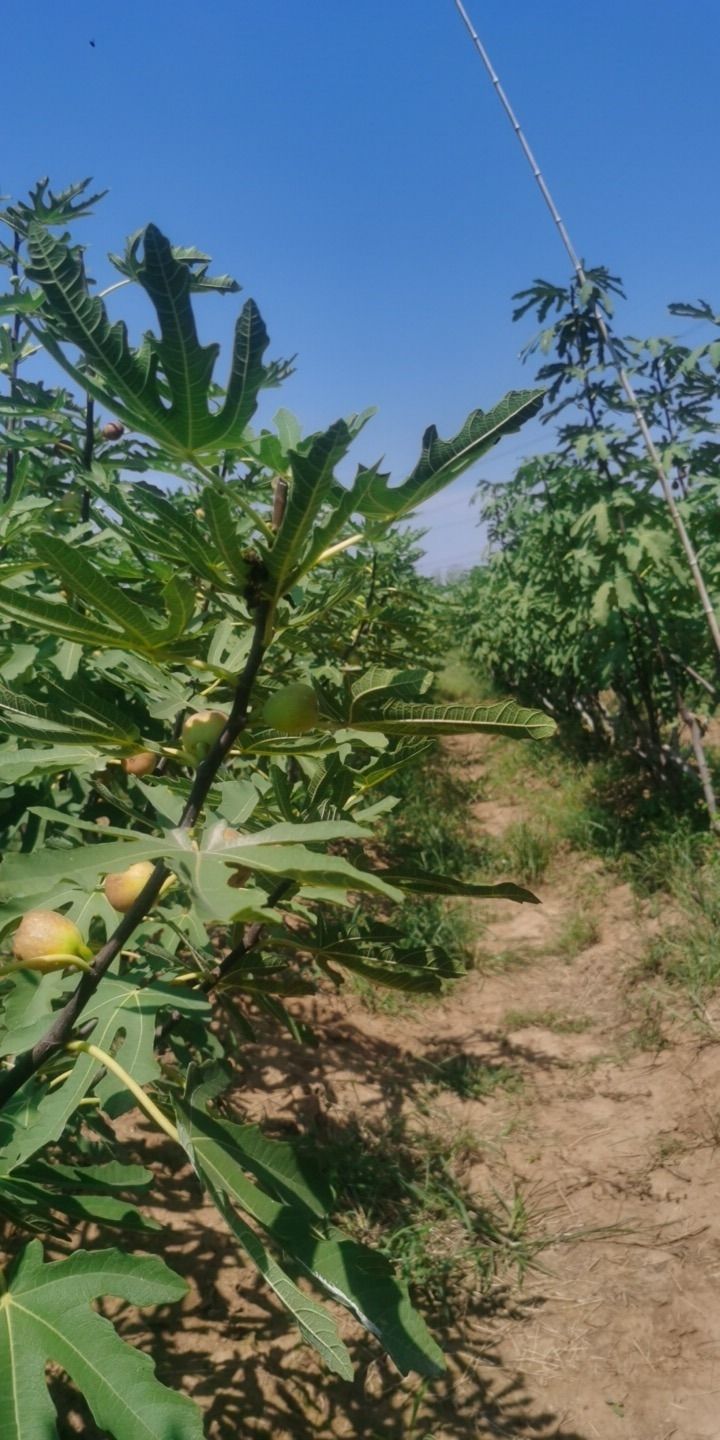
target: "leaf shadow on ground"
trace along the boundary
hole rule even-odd
[[[205,1203],[193,1173],[181,1163],[178,1151],[133,1113],[127,1123],[127,1158],[151,1163],[159,1178],[150,1210],[163,1229],[137,1237],[136,1249],[158,1254],[189,1283],[188,1295],[181,1304],[140,1312],[121,1302],[105,1301],[101,1307],[124,1338],[152,1356],[160,1381],[194,1398],[204,1410],[207,1440],[234,1440],[239,1433],[262,1440],[437,1440],[477,1440],[506,1435],[518,1440],[589,1440],[532,1400],[522,1372],[500,1367],[496,1346],[504,1326],[531,1320],[543,1298],[524,1299],[515,1285],[498,1284],[490,1294],[470,1293],[456,1308],[420,1306],[448,1361],[447,1374],[428,1383],[413,1376],[403,1380],[349,1316],[330,1301],[357,1369],[352,1383],[330,1375],[298,1336],[291,1321],[241,1254],[213,1208]],[[424,1056],[409,1056],[406,1049],[326,1017],[322,1051],[309,1051],[273,1033],[243,1055],[244,1082],[233,1096],[233,1112],[264,1110],[268,1132],[280,1135],[313,1129],[320,1135],[343,1125],[332,1117],[332,1074],[340,1067],[361,1085],[381,1088],[385,1120],[391,1127],[409,1094],[427,1085],[428,1069]],[[52,1386],[59,1412],[61,1440],[101,1440],[84,1404],[59,1377]],[[116,1243],[118,1237],[86,1227],[79,1242],[91,1247]]]

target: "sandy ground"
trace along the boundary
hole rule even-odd
[[[478,907],[477,967],[444,1002],[399,1015],[368,1012],[356,998],[324,998],[312,1005],[322,1044],[315,1053],[285,1043],[252,1050],[248,1087],[236,1096],[248,1117],[287,1126],[341,1126],[355,1115],[376,1122],[403,1112],[411,1125],[418,1122],[418,1062],[455,1055],[508,1066],[522,1075],[522,1089],[470,1101],[443,1090],[422,1106],[422,1124],[473,1137],[463,1178],[475,1194],[509,1196],[518,1185],[538,1231],[559,1237],[519,1288],[513,1278],[489,1296],[470,1293],[461,1313],[433,1319],[435,1331],[448,1356],[448,1375],[425,1390],[413,1378],[402,1382],[346,1317],[341,1322],[359,1367],[352,1385],[327,1376],[248,1268],[184,1171],[171,1184],[171,1204],[158,1213],[166,1229],[156,1249],[191,1282],[186,1302],[148,1318],[117,1309],[120,1331],[154,1355],[161,1378],[193,1394],[207,1410],[207,1434],[215,1440],[243,1435],[285,1440],[386,1437],[390,1440],[550,1440],[717,1440],[720,1435],[720,1064],[718,1046],[686,1022],[664,1020],[665,1045],[651,1050],[637,1045],[637,999],[630,977],[655,920],[626,886],[617,884],[592,861],[569,854],[538,887],[542,907],[514,906]],[[597,940],[571,959],[555,944],[565,922],[586,904],[598,916]],[[474,806],[479,827],[496,835],[523,816],[522,804],[505,805],[489,797]],[[470,785],[481,779],[487,751],[480,742],[456,741],[448,749]],[[66,1412],[63,1434],[97,1435],[90,1421]],[[127,1139],[145,1137],[144,1121],[133,1115]]]

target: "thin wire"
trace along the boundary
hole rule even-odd
[[[654,470],[660,484],[694,581],[719,660],[720,656],[720,628],[713,604],[703,578],[697,554],[673,495],[671,485],[661,457],[641,409],[636,393],[600,306],[595,303],[594,316],[600,334],[607,348]],[[544,177],[513,108],[496,72],[486,49],[472,23],[462,0],[453,0],[520,145],[581,285],[588,283],[585,271]]]

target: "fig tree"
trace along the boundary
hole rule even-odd
[[[147,751],[142,751],[132,756],[124,758],[121,763],[125,773],[141,777],[153,773],[158,762],[158,755]]]
[[[155,868],[151,861],[139,861],[121,872],[107,875],[104,882],[104,892],[107,900],[114,909],[123,914],[129,911],[144,888]]]
[[[85,944],[78,928],[70,919],[58,912],[39,909],[26,912],[14,936],[12,948],[15,958],[27,968],[42,971],[59,968],[63,959],[77,958],[83,960],[90,959],[92,953]]]
[[[182,730],[182,740],[184,751],[191,762],[197,765],[205,758],[224,729],[227,722],[227,714],[216,710],[200,710],[189,715],[184,722]]]
[[[276,730],[292,735],[301,734],[316,727],[320,716],[317,694],[310,685],[302,682],[294,682],[282,688],[269,697],[263,708],[262,715],[265,722]]]

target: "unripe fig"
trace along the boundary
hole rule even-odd
[[[17,960],[24,963],[27,968],[43,971],[58,968],[58,960],[65,956],[88,960],[92,953],[85,944],[77,927],[71,920],[58,912],[38,909],[27,911],[13,937],[13,953]]]
[[[107,875],[103,885],[106,898],[112,907],[122,914],[128,912],[144,888],[155,868],[151,861],[139,861],[121,872]]]
[[[141,777],[154,772],[159,759],[158,755],[151,752],[140,752],[132,756],[124,758],[121,763],[125,773]]]
[[[205,758],[224,729],[227,722],[226,713],[214,710],[202,710],[189,715],[184,722],[182,730],[182,742],[186,754],[193,763],[198,764]]]
[[[125,426],[121,423],[117,421],[110,421],[103,426],[101,432],[103,438],[109,441],[115,440],[119,440],[125,432]]]
[[[278,731],[293,735],[303,733],[317,726],[320,712],[316,693],[311,686],[302,682],[294,682],[275,692],[265,703],[262,713],[264,721]]]

